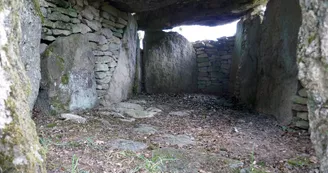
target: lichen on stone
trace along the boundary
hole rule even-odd
[[[44,23],[44,19],[45,21],[43,14],[42,14],[39,0],[33,0],[33,2],[36,14],[40,17],[42,23]]]
[[[61,78],[61,82],[62,84],[67,85],[69,82],[69,76],[66,74],[64,74]]]

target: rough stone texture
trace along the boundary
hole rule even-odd
[[[94,72],[94,57],[88,44],[88,40],[85,36],[77,34],[67,37],[59,38],[53,43],[49,45],[47,49],[42,56],[41,64],[42,72],[42,88],[48,95],[50,104],[52,109],[58,112],[73,111],[73,110],[93,108],[97,100],[96,83]]]
[[[145,88],[146,92],[151,93],[171,93],[192,92],[197,89],[197,72],[196,55],[192,45],[187,39],[177,33],[171,32],[167,33],[160,31],[149,31],[145,33],[144,46],[144,59],[143,66],[145,74]]]
[[[162,112],[163,111],[157,108],[151,107],[145,110],[141,105],[133,103],[125,102],[119,102],[121,103],[112,104],[110,107],[111,110],[115,112],[120,113],[127,116],[134,118],[151,118],[158,114]]]
[[[290,123],[292,118],[292,105],[291,98],[297,91],[297,71],[296,59],[297,35],[301,21],[301,12],[298,0],[291,0],[287,1],[283,0],[273,0],[268,3],[262,27],[259,59],[258,66],[258,81],[256,105],[257,110],[261,112],[274,115],[282,124]]]
[[[23,59],[27,57],[22,55],[26,49],[18,49],[22,42],[24,34],[32,32],[30,27],[26,28],[21,28],[25,25],[20,25],[24,19],[33,18],[35,11],[31,8],[24,8],[31,6],[28,2],[21,0],[0,0],[1,7],[0,10],[0,79],[0,150],[0,171],[3,172],[17,173],[21,172],[36,173],[41,173],[46,172],[45,167],[42,147],[40,145],[33,120],[31,118],[29,100],[31,89],[30,81],[25,68]],[[26,10],[26,13],[18,13],[25,10]],[[25,33],[21,32],[26,29]],[[25,48],[29,47],[27,44]]]
[[[177,145],[179,147],[183,147],[189,145],[194,145],[195,143],[194,138],[190,136],[186,135],[177,135],[165,134],[165,135],[158,137],[157,142],[164,143],[170,145]]]
[[[211,168],[208,168],[210,172],[233,172],[240,167],[241,167],[245,164],[240,161],[227,158],[222,156],[218,154],[209,154],[195,151],[191,150],[180,149],[170,148],[161,148],[152,151],[153,158],[160,158],[167,159],[171,160],[162,164],[160,172],[168,172],[191,173],[197,173],[202,170],[202,166],[207,165],[211,165]]]
[[[309,128],[308,111],[307,107],[308,105],[308,101],[307,92],[305,88],[300,84],[299,83],[298,91],[292,98],[293,107],[292,105],[293,116],[293,120],[292,125],[296,126],[296,127],[304,129],[308,129]]]
[[[249,106],[250,107],[254,107],[256,99],[257,85],[257,76],[258,54],[258,49],[260,46],[260,38],[261,26],[263,15],[261,10],[257,9],[243,17],[238,23],[234,49],[233,53],[232,66],[230,73],[230,84],[229,89],[231,94],[241,102]]]
[[[141,29],[159,29],[168,28],[180,25],[197,24],[204,25],[208,25],[212,26],[222,24],[233,21],[238,19],[242,16],[247,13],[247,11],[257,6],[266,2],[266,0],[236,0],[232,1],[216,0],[205,0],[201,1],[191,0],[143,0],[139,1],[131,0],[111,0],[112,4],[122,10],[137,13],[138,22]]]
[[[29,103],[30,109],[32,109],[38,95],[41,77],[40,68],[40,54],[39,54],[41,34],[41,20],[39,16],[35,10],[35,4],[31,1],[27,1],[23,7],[20,11],[21,20],[22,34],[22,38],[20,42],[20,50],[22,59],[28,76],[30,80],[31,88],[31,92],[28,99]]]
[[[328,33],[328,29],[327,25],[328,17],[327,15],[328,11],[328,6],[326,1],[313,0],[315,1],[300,0],[300,4],[302,9],[303,22],[299,34],[298,59],[297,59],[299,70],[299,79],[301,80],[302,84],[308,91],[309,99],[308,103],[311,138],[318,157],[321,163],[321,172],[328,172],[328,98]]]
[[[129,16],[127,12],[122,12],[111,6],[107,2],[100,0],[96,2],[91,0],[77,1],[72,1],[67,5],[66,1],[59,3],[55,0],[41,0],[41,11],[43,11],[44,19],[42,30],[42,43],[49,44],[60,37],[69,36],[73,34],[80,33],[87,37],[91,48],[95,57],[95,63],[96,86],[99,102],[102,106],[126,99],[130,94],[132,90],[132,84],[135,77],[134,71],[135,69],[136,44],[135,37],[137,27],[133,16]]]
[[[196,51],[198,71],[198,78],[197,82],[198,86],[198,90],[203,93],[221,95],[227,95],[228,91],[229,81],[229,76],[231,65],[232,53],[234,45],[234,41],[235,37],[224,37],[214,41],[200,41],[193,43],[194,48]]]
[[[139,134],[145,134],[152,135],[158,133],[157,127],[152,126],[150,125],[144,124],[140,124],[138,127],[133,130],[135,132]]]
[[[85,124],[87,121],[87,119],[78,115],[67,113],[63,113],[65,114],[61,114],[60,117],[66,121],[71,121],[73,122]]]
[[[132,93],[135,78],[136,68],[136,60],[137,52],[136,54],[137,49],[136,44],[137,46],[137,24],[133,16],[129,14],[128,20],[128,24],[124,32],[124,36],[122,40],[122,47],[120,51],[119,57],[116,69],[111,80],[106,98],[110,103],[116,103],[127,99]]]
[[[129,151],[138,152],[138,151],[146,149],[148,147],[147,144],[140,142],[128,140],[122,139],[116,139],[118,140],[111,141],[109,144],[110,147],[111,145],[111,148],[116,149],[127,151]]]

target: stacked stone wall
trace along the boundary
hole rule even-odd
[[[309,129],[308,109],[307,102],[308,104],[308,96],[307,91],[300,83],[298,88],[298,90],[294,97],[292,98],[293,106],[292,104],[293,118],[293,125],[299,128],[305,129]]]
[[[42,0],[40,4],[43,17],[42,38],[42,43],[40,52],[42,53],[50,43],[54,42],[59,37],[65,37],[74,34],[83,34],[87,36],[94,55],[96,59],[95,62],[95,72],[96,78],[98,99],[101,101],[107,97],[108,99],[108,91],[113,74],[117,66],[120,55],[120,52],[123,46],[122,41],[129,19],[131,14],[126,13],[118,10],[103,0],[96,1],[78,0],[69,0],[68,2],[63,0]]]
[[[232,59],[232,55],[234,44],[235,37],[224,37],[214,41],[200,41],[193,44],[196,51],[197,56],[198,72],[198,90],[201,92],[211,94],[223,94],[228,93],[230,71]]]

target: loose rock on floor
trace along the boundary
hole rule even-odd
[[[140,108],[158,107],[163,111],[152,118],[137,119],[133,122],[122,122],[119,118],[112,116],[109,109],[109,114],[101,114],[97,111],[90,111],[87,117],[88,121],[86,124],[79,124],[68,121],[62,121],[52,117],[35,116],[39,133],[43,146],[48,148],[48,172],[59,173],[70,171],[73,156],[79,158],[79,169],[91,172],[104,172],[123,173],[135,170],[142,172],[151,172],[145,165],[155,166],[153,172],[220,172],[233,172],[246,171],[251,169],[264,172],[285,172],[298,173],[316,171],[318,164],[307,131],[279,126],[273,117],[253,113],[223,98],[204,95],[142,95],[132,99],[147,101],[135,108]],[[176,111],[190,111],[190,116],[173,116],[169,114]]]

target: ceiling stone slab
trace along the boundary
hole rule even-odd
[[[136,13],[138,20],[139,28],[147,30],[167,29],[181,25],[201,25],[214,26],[228,23],[238,19],[252,9],[260,5],[265,4],[267,0],[109,0],[113,5],[121,10],[133,13]]]

